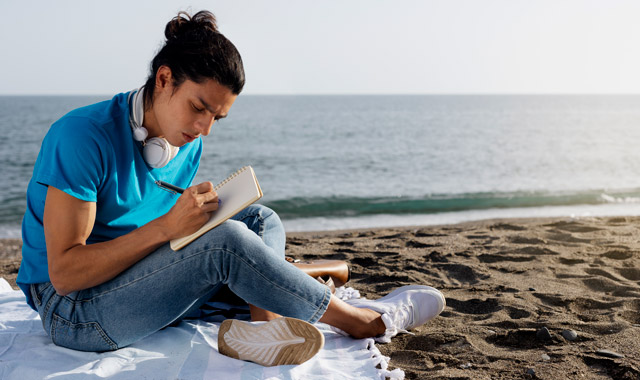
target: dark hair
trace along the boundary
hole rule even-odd
[[[165,33],[166,41],[164,45],[151,62],[151,71],[145,85],[145,103],[147,107],[152,104],[155,86],[156,75],[159,68],[164,65],[171,69],[174,86],[178,87],[187,79],[200,83],[208,79],[213,79],[230,90],[233,94],[237,95],[241,92],[245,82],[244,70],[241,57],[235,46],[223,35],[218,30],[215,17],[210,11],[201,11],[191,16],[183,11],[166,24]]]

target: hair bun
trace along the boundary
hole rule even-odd
[[[168,41],[179,40],[190,35],[204,33],[219,33],[215,16],[210,11],[201,11],[191,16],[187,13],[182,11],[166,25],[165,32],[165,36]]]

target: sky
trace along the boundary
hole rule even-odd
[[[147,79],[149,63],[164,42],[164,26],[180,10],[210,10],[216,15],[221,32],[235,44],[243,58],[247,80],[243,94],[638,94],[640,82],[640,1],[626,0],[270,0],[183,1],[179,0],[111,0],[107,1],[67,0],[1,0],[0,5],[0,95],[46,94],[114,94],[140,86]]]

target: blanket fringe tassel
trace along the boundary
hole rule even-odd
[[[374,339],[368,339],[367,345],[367,349],[372,353],[372,358],[376,366],[376,367],[380,367],[378,370],[381,380],[389,379],[390,380],[404,380],[405,376],[404,370],[397,368],[393,370],[388,370],[389,362],[391,357],[384,356],[376,346]]]

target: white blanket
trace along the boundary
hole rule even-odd
[[[151,380],[258,379],[404,379],[404,373],[399,369],[387,371],[389,358],[382,355],[371,339],[354,339],[337,334],[322,324],[317,325],[325,335],[325,347],[314,358],[298,366],[263,367],[256,364],[233,359],[219,354],[217,348],[217,336],[219,324],[197,320],[180,323],[177,327],[166,328],[128,347],[113,352],[101,353],[80,352],[55,346],[44,331],[38,314],[28,307],[22,292],[13,290],[5,280],[0,277],[0,379],[10,380],[61,379],[147,379]]]

